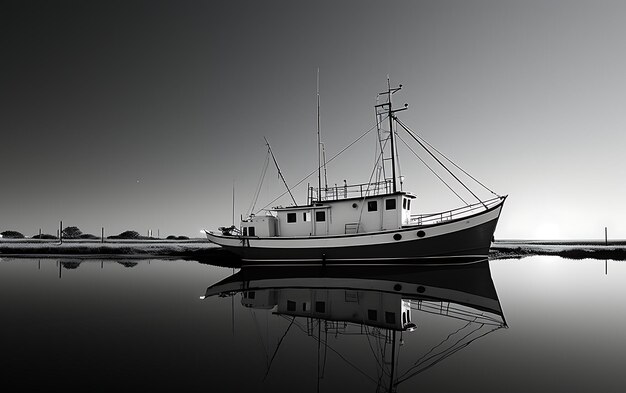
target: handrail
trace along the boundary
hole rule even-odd
[[[391,180],[387,180],[379,182],[370,183],[336,185],[332,187],[322,187],[322,189],[311,187],[309,187],[309,203],[313,202],[332,201],[354,198],[360,198],[379,195],[390,194],[393,190],[393,184]]]
[[[504,198],[500,197],[496,197],[485,201],[483,201],[470,205],[438,213],[421,214],[417,215],[411,215],[410,220],[410,224],[425,225],[432,224],[468,216],[478,211],[480,211],[496,206]]]

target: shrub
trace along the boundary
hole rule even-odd
[[[180,236],[170,235],[165,239],[170,240],[188,240],[190,239],[186,236]]]
[[[119,235],[110,236],[107,238],[114,239],[139,239],[140,237],[139,233],[135,231],[129,230],[130,231],[125,231],[119,234]]]
[[[8,230],[1,233],[0,233],[4,239],[5,238],[15,239],[24,238],[24,236],[22,233],[15,231]]]
[[[48,234],[38,234],[31,237],[34,239],[58,239],[56,236]]]

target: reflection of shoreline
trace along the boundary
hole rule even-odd
[[[28,239],[29,240],[0,240],[0,256],[7,257],[43,257],[80,256],[84,258],[114,258],[122,256],[126,258],[182,258],[198,260],[222,260],[226,262],[233,258],[228,252],[215,245],[203,240],[179,241],[107,241],[103,244],[99,241],[64,241],[63,245],[55,241],[40,241]],[[539,241],[517,240],[497,240],[492,245],[490,252],[490,259],[519,258],[536,255],[552,255],[572,259],[597,259],[626,260],[626,241],[609,241],[607,246],[603,241]]]
[[[519,241],[495,241],[492,245],[490,251],[490,259],[517,258],[522,258],[527,256],[542,255],[551,255],[571,259],[626,260],[626,241],[609,241],[607,245],[602,241]]]

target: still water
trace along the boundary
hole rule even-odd
[[[4,386],[24,390],[200,389],[209,391],[328,392],[341,391],[516,392],[541,391],[593,392],[623,392],[626,386],[626,312],[622,303],[626,297],[626,264],[599,260],[567,260],[556,257],[530,257],[519,260],[496,260],[474,267],[441,272],[436,269],[345,269],[267,270],[231,269],[182,260],[0,259],[0,372]]]

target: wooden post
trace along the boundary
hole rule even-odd
[[[608,246],[608,230],[606,226],[605,229],[605,246]],[[605,259],[605,275],[609,274],[608,273],[608,260]]]
[[[60,221],[59,234],[59,240],[62,245],[62,225],[63,227],[62,221]]]
[[[39,232],[39,239],[41,240],[42,231],[40,227]]]
[[[101,242],[104,243],[104,227],[102,227],[101,230]]]

